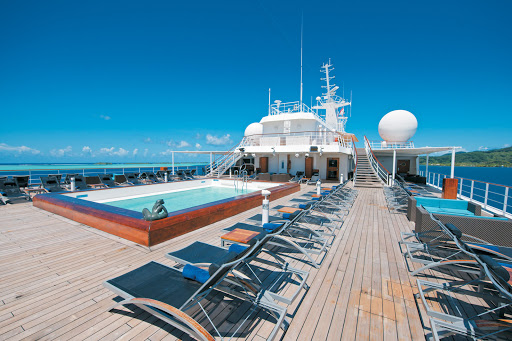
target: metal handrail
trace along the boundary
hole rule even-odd
[[[263,134],[256,134],[249,136],[243,138],[246,139],[246,146],[261,146],[262,138],[275,137],[280,137],[279,145],[300,145],[303,143],[296,143],[292,140],[289,141],[281,138],[285,137],[305,137],[311,140],[308,144],[312,144],[312,140],[317,140],[316,144],[321,145],[326,145],[336,143],[346,148],[351,148],[352,142],[352,135],[348,136],[344,136],[338,132],[326,131],[328,132],[314,131],[302,131],[300,132],[279,133]]]
[[[370,145],[371,149],[377,150],[388,149],[403,149],[414,148],[414,144],[413,141],[401,142],[396,142],[376,141],[368,141],[369,145]]]
[[[375,156],[373,152],[369,141],[365,135],[364,137],[365,145],[365,149],[369,160],[372,167],[374,171],[379,177],[382,181],[388,185],[390,185],[390,173],[380,162]]]
[[[357,174],[357,170],[358,158],[357,149],[355,143],[354,137],[352,135],[352,154],[355,165],[354,170],[353,181],[354,185],[356,184]]]
[[[493,213],[502,215],[512,219],[511,207],[512,208],[510,197],[512,190],[512,186],[498,184],[466,178],[458,177],[454,177],[459,180],[457,195],[458,198],[479,204],[485,209]],[[420,175],[425,176],[427,185],[442,190],[442,179],[448,177],[448,175],[439,173],[429,172],[425,175],[425,171],[420,171]],[[475,183],[482,184],[482,188],[476,187]]]

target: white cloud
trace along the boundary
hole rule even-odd
[[[111,119],[111,117],[107,115],[100,115],[100,119],[101,118],[107,121]]]
[[[209,145],[223,145],[232,143],[232,141],[230,138],[230,134],[227,134],[221,137],[214,136],[210,134],[207,134],[206,137],[206,143]]]
[[[174,147],[176,146],[176,142],[173,140],[167,140],[169,141],[165,141],[164,144],[165,144],[169,147]]]
[[[167,150],[159,153],[159,155],[164,156],[168,156],[172,154],[172,150],[168,149]]]
[[[151,143],[152,141],[150,137],[148,137],[144,139],[144,142],[147,143]]]
[[[482,146],[481,146],[477,149],[480,151],[486,151],[490,148]]]
[[[72,153],[72,147],[70,146],[65,147],[67,148],[59,149],[52,149],[50,152],[51,155],[55,157],[62,157],[68,155]]]
[[[191,145],[189,143],[183,140],[177,145],[177,148],[181,148],[188,147]]]
[[[12,152],[21,154],[22,153],[30,153],[36,155],[36,154],[40,154],[40,151],[26,146],[10,146],[5,143],[0,143],[0,152]]]
[[[101,154],[105,154],[111,156],[125,156],[129,154],[129,151],[122,148],[119,148],[116,152],[115,147],[110,147],[112,148],[101,148],[99,153]]]
[[[503,148],[507,148],[511,146],[510,144],[505,144],[504,143]]]
[[[133,151],[133,156],[136,156],[138,152],[138,150],[136,147]]]
[[[202,148],[201,144],[197,143],[195,145],[196,149],[201,149]]]

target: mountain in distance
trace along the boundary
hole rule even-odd
[[[505,148],[497,149],[486,151],[460,152],[456,153],[455,164],[457,166],[484,167],[512,167],[512,147]],[[429,165],[450,166],[451,164],[451,153],[440,156],[429,156]],[[426,156],[420,156],[420,165],[426,165]]]

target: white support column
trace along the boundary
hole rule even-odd
[[[175,175],[175,171],[174,158],[174,150],[171,155],[172,155],[172,174]]]
[[[426,157],[426,175],[427,181],[428,183],[429,174],[428,170],[429,162],[429,154],[427,154]]]
[[[392,179],[391,183],[394,184],[394,180],[396,176],[396,149],[394,149],[393,152],[393,162],[392,175]]]
[[[455,148],[452,149],[451,167],[451,173],[450,177],[453,178],[454,178],[454,174],[455,160]]]

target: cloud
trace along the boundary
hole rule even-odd
[[[0,143],[0,152],[8,152],[12,153],[12,152],[20,154],[25,153],[29,153],[34,155],[39,154],[40,154],[40,151],[26,146],[10,146],[5,143]]]
[[[111,156],[125,156],[129,154],[129,151],[122,148],[119,148],[116,152],[115,147],[110,147],[112,148],[101,148],[99,152],[101,154],[103,154]]]
[[[196,150],[197,149],[201,149],[202,148],[201,144],[197,143],[195,145]]]
[[[133,151],[133,156],[136,156],[138,154],[138,150],[136,147]]]
[[[65,147],[67,148],[59,149],[52,149],[50,152],[51,155],[55,157],[62,157],[68,155],[72,153],[72,147],[70,146]]]
[[[477,149],[480,151],[486,151],[490,148],[482,146],[481,146]]]
[[[107,115],[100,115],[100,119],[101,118],[107,121],[111,119],[111,117]]]
[[[148,137],[144,139],[144,143],[151,143],[152,141],[150,137]]]
[[[183,140],[177,145],[177,148],[181,148],[188,147],[191,145],[189,143]]]
[[[511,146],[511,145],[507,143],[503,145],[503,148],[507,148]]]
[[[232,142],[232,140],[230,138],[230,134],[227,134],[221,137],[214,136],[210,134],[207,134],[206,137],[206,144],[211,145],[216,145],[216,146],[220,145],[231,144]]]
[[[163,156],[167,156],[172,155],[172,150],[168,149],[167,150],[159,153],[159,155]]]

